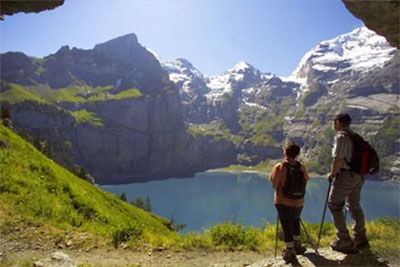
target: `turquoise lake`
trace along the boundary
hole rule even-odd
[[[200,231],[214,224],[229,221],[240,222],[244,224],[259,227],[266,221],[270,223],[275,223],[277,214],[273,202],[274,191],[266,175],[262,176],[256,173],[230,173],[204,172],[196,174],[193,178],[175,179],[120,185],[103,185],[102,188],[118,196],[124,191],[127,196],[128,202],[140,196],[145,199],[147,195],[151,198],[152,212],[169,219],[173,219],[176,224],[187,224],[183,231]],[[370,181],[366,181],[362,189],[361,200],[366,219],[370,220],[387,216],[400,218],[400,185],[398,184]],[[328,187],[328,183],[325,178],[315,177],[308,182],[305,204],[301,216],[304,221],[317,223],[321,220]],[[324,221],[331,221],[330,212],[328,208]]]

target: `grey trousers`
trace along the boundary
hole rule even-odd
[[[350,214],[354,222],[352,227],[353,237],[357,240],[362,240],[366,239],[365,220],[363,211],[360,205],[360,200],[361,188],[364,181],[362,175],[346,170],[341,170],[338,174],[332,185],[329,197],[328,205],[331,212],[335,227],[336,227],[336,232],[338,239],[349,238],[349,234],[346,225],[343,209],[345,203],[346,203],[346,207]]]

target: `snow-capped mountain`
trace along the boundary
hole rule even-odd
[[[314,105],[320,96],[327,96],[332,100],[337,101],[345,96],[352,98],[356,96],[367,96],[372,94],[385,93],[390,93],[394,91],[397,83],[396,75],[387,78],[387,85],[383,87],[381,86],[370,86],[377,82],[372,79],[374,73],[381,72],[384,67],[390,62],[398,51],[396,48],[391,47],[384,37],[378,35],[364,26],[362,26],[349,33],[341,35],[328,41],[323,41],[304,56],[295,71],[293,72],[292,77],[305,80],[300,89],[301,93],[306,96],[302,100],[305,105]]]
[[[179,90],[183,105],[187,121],[194,123],[208,123],[214,120],[218,120],[225,116],[224,113],[228,112],[226,108],[240,108],[241,105],[256,106],[262,108],[268,100],[263,92],[274,91],[273,93],[267,93],[271,96],[278,96],[282,93],[276,93],[276,84],[280,82],[281,88],[283,83],[278,76],[268,73],[263,73],[250,64],[244,61],[240,61],[231,68],[221,74],[208,77],[199,72],[190,62],[184,59],[178,59],[171,61],[161,60],[160,61],[163,68],[169,72],[170,79],[175,83]],[[294,89],[300,86],[289,82]],[[289,94],[295,95],[292,89],[288,89],[291,91]],[[287,88],[289,86],[282,86]]]
[[[180,58],[172,61],[168,61],[161,59],[161,64],[163,68],[169,72],[170,80],[177,84],[183,91],[187,93],[190,91],[198,91],[196,84],[200,82],[202,87],[205,84],[208,89],[204,93],[209,96],[213,96],[225,93],[232,93],[233,90],[244,89],[239,85],[257,83],[273,76],[269,74],[263,74],[248,63],[243,61],[238,62],[235,66],[221,74],[208,77],[204,75],[198,70],[186,59]],[[188,87],[189,83],[193,83],[193,80],[194,81],[198,82],[194,85]]]
[[[163,68],[169,72],[170,80],[172,81],[182,90],[185,95],[191,96],[199,94],[207,94],[210,90],[206,84],[206,77],[199,71],[195,68],[193,66],[190,62],[185,59],[180,58],[172,61],[163,61],[162,64]]]
[[[356,85],[370,77],[372,72],[379,72],[393,57],[398,52],[395,48],[391,47],[384,37],[378,35],[364,26],[362,26],[349,33],[338,36],[330,40],[323,41],[304,55],[294,72],[288,77],[279,77],[270,73],[264,74],[245,61],[238,62],[235,66],[221,74],[209,77],[202,74],[186,60],[180,59],[173,61],[163,61],[162,65],[170,74],[170,79],[176,83],[181,93],[183,101],[193,98],[187,96],[205,96],[201,99],[208,102],[203,104],[213,106],[230,94],[241,103],[251,105],[255,104],[266,107],[269,102],[276,100],[276,96],[285,95],[295,96],[297,100],[308,106],[314,105],[321,96],[350,95],[355,96],[350,92],[355,89]],[[384,93],[384,91],[370,90],[373,93]],[[385,85],[386,90],[391,85]],[[387,90],[393,92],[394,88]],[[368,92],[364,89],[363,94]],[[397,85],[392,83],[392,87]],[[191,105],[190,100],[187,104]]]
[[[269,73],[263,73],[244,61],[238,62],[235,66],[221,74],[209,77],[203,75],[188,62],[180,60],[162,63],[163,68],[170,72],[170,79],[174,81],[179,89],[184,109],[186,122],[197,124],[218,121],[222,122],[234,133],[238,133],[246,139],[265,144],[278,144],[289,137],[301,144],[307,144],[308,157],[319,159],[318,146],[330,139],[325,137],[331,117],[339,111],[350,113],[353,118],[354,126],[361,134],[378,134],[384,120],[391,120],[400,106],[400,52],[389,45],[385,39],[363,26],[350,32],[320,43],[304,55],[294,72],[289,77],[282,77]],[[399,136],[390,141],[398,143]],[[400,155],[400,151],[392,151],[392,153]],[[394,168],[400,170],[400,165]]]
[[[261,72],[248,63],[243,61],[240,61],[232,68],[220,75],[211,76],[207,85],[212,89],[212,93],[215,94],[226,92],[230,92],[234,90],[241,89],[241,85],[244,85],[261,82],[263,79]]]
[[[333,84],[340,75],[353,75],[356,73],[367,72],[377,68],[382,68],[386,62],[390,60],[396,52],[396,48],[390,46],[384,37],[378,35],[364,26],[362,26],[349,33],[338,36],[330,40],[324,41],[319,44],[303,56],[298,66],[292,74],[293,78],[309,78],[314,75],[319,76],[323,75],[326,83]]]

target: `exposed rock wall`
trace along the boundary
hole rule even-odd
[[[64,0],[58,0],[36,1],[16,1],[8,0],[6,1],[1,1],[0,18],[0,20],[2,15],[12,15],[20,12],[29,13],[33,12],[37,13],[42,11],[49,10],[56,8],[60,6],[64,3]]]
[[[367,27],[379,34],[383,36],[394,46],[400,49],[400,3],[398,0],[380,1],[362,1],[346,0],[342,0],[346,7],[352,14],[358,18],[362,19]]]

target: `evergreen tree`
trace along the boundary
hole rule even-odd
[[[3,106],[1,108],[1,113],[0,117],[2,120],[7,119],[11,119],[11,116],[9,111],[7,107]]]
[[[11,116],[10,112],[8,108],[4,106],[1,106],[0,118],[1,118],[3,125],[4,125],[9,128],[12,129],[12,125]]]
[[[150,212],[151,210],[151,202],[148,194],[146,197],[145,210]]]
[[[48,157],[52,159],[54,159],[52,151],[52,147],[51,142],[47,141],[46,140],[45,145],[43,149],[43,153]]]
[[[81,167],[80,166],[75,164],[72,168],[71,171],[77,176],[90,183],[94,184],[94,178],[87,172],[85,168]]]
[[[127,200],[126,193],[124,192],[122,192],[119,198],[123,201],[126,202]]]
[[[142,198],[140,197],[138,197],[133,201],[130,203],[137,207],[143,209],[144,209],[144,202]]]
[[[40,134],[41,133],[37,132],[34,138],[33,143],[33,144],[37,150],[38,149],[40,151],[42,151],[42,147],[40,139]]]

